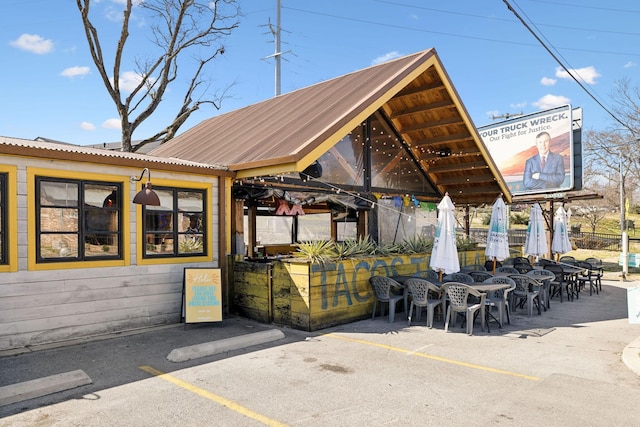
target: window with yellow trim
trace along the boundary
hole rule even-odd
[[[160,206],[143,205],[143,225],[145,240],[145,249],[143,253],[143,258],[177,257],[184,256],[205,255],[207,251],[206,242],[207,242],[206,217],[206,194],[205,190],[173,188],[154,186],[154,190],[158,195],[161,202]]]
[[[38,263],[110,259],[122,259],[122,188],[120,183],[96,181],[36,177],[36,247]]]
[[[8,260],[7,223],[7,186],[8,174],[4,173],[0,173],[0,264],[8,264]]]

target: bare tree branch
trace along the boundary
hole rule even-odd
[[[193,74],[186,88],[182,105],[178,107],[174,120],[150,138],[144,139],[137,149],[150,142],[159,140],[163,142],[173,137],[193,112],[198,110],[202,105],[210,105],[219,110],[222,97],[209,92],[209,85],[203,85],[203,76],[207,76],[207,66],[219,55],[224,54],[225,50],[221,40],[239,26],[239,7],[236,0],[151,0],[139,1],[127,0],[124,6],[122,24],[113,59],[112,75],[109,75],[98,33],[90,18],[91,0],[75,0],[81,16],[92,59],[113,102],[120,117],[122,138],[122,151],[133,151],[132,138],[137,128],[156,112],[170,86],[178,81],[179,68]],[[147,35],[150,43],[158,49],[147,53],[151,58],[128,58],[125,52],[130,36],[129,27],[132,14],[142,16],[149,24]],[[138,78],[133,88],[122,87],[123,69],[130,61]],[[195,66],[189,66],[189,60],[194,61]]]

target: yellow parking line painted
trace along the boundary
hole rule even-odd
[[[457,365],[473,369],[485,371],[534,381],[540,381],[539,377],[532,376],[504,370],[489,367],[460,361],[423,353],[413,351],[382,344],[364,340],[342,336],[333,333],[323,335],[333,338],[341,339],[347,341],[356,342],[361,344],[383,348],[385,349],[421,357],[446,363]]]
[[[181,380],[169,374],[160,371],[150,366],[140,366],[139,369],[182,388],[227,407],[234,411],[270,426],[286,427],[286,424],[276,421],[257,413],[230,400],[220,396]]]

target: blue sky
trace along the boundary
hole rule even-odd
[[[607,112],[569,76],[507,7],[503,0],[393,0],[281,0],[282,51],[281,92],[285,93],[373,65],[379,62],[434,47],[476,126],[494,123],[492,117],[506,114],[529,113],[569,103],[574,107],[583,107],[584,129],[602,130],[619,127]],[[90,58],[75,0],[3,0],[4,12],[0,17],[0,135],[30,139],[42,137],[83,145],[119,141],[121,132],[113,123],[117,113]],[[625,0],[508,0],[570,70],[574,70],[592,94],[610,110],[613,103],[610,97],[617,81],[628,78],[632,87],[640,86],[639,66],[640,62],[640,6]],[[225,55],[216,60],[211,70],[212,89],[221,90],[230,87],[220,110],[205,107],[193,115],[179,131],[184,131],[207,118],[270,98],[275,92],[274,61],[266,58],[274,53],[274,42],[266,24],[276,22],[276,0],[240,0],[243,15],[240,26],[225,42]],[[120,14],[122,0],[99,0],[92,7],[94,23],[104,37],[104,50],[114,49],[108,36],[118,35],[120,22],[112,18]],[[169,92],[162,109],[134,134],[134,140],[146,137],[164,127],[173,115],[171,96],[181,99],[183,93],[178,85]],[[146,38],[133,43],[123,71],[133,71],[134,57],[145,52]],[[148,23],[136,19],[132,36],[143,32]]]

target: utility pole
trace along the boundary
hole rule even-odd
[[[281,57],[285,52],[281,52],[281,0],[276,0],[276,22],[275,27],[269,22],[268,26],[270,31],[274,38],[275,50],[273,54],[262,59],[275,58],[275,96],[281,95]]]
[[[619,190],[620,194],[620,217],[622,256],[622,274],[621,278],[623,282],[626,280],[628,273],[628,232],[626,226],[624,187],[623,162],[622,150],[619,153],[619,174],[620,186]]]
[[[281,38],[280,40],[281,32],[281,0],[276,0],[276,21],[275,44],[275,53],[274,51],[275,59],[275,96],[280,95],[281,91]]]

